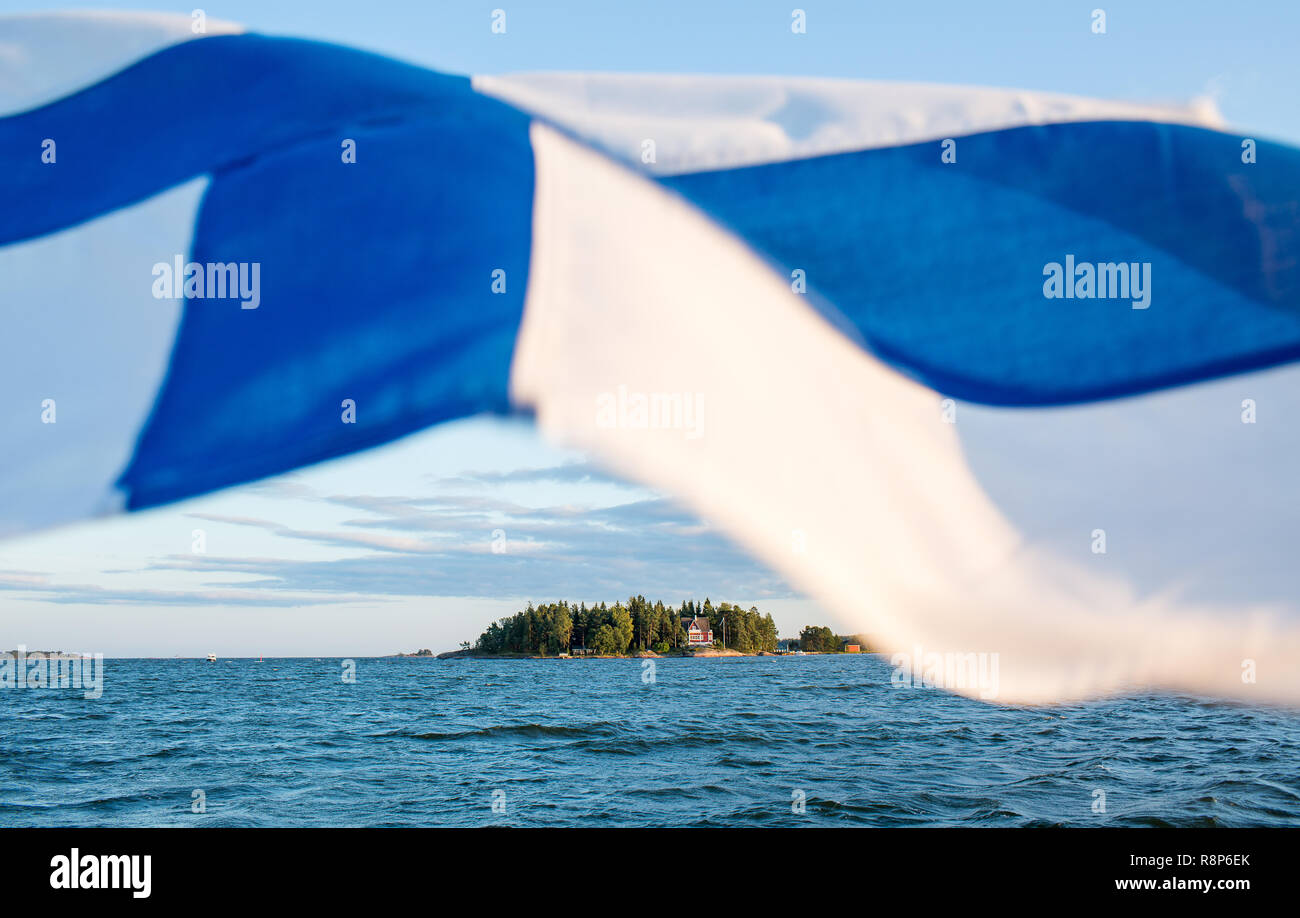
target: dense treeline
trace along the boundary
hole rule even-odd
[[[564,601],[528,607],[523,611],[492,624],[478,639],[475,649],[487,653],[515,653],[535,655],[552,655],[582,647],[595,654],[612,655],[644,650],[662,653],[686,646],[688,638],[683,621],[699,616],[708,619],[716,643],[722,644],[725,624],[726,647],[745,653],[777,650],[777,628],[770,615],[724,602],[715,607],[707,597],[703,604],[685,600],[677,609],[639,595],[611,606],[602,603],[592,606]]]
[[[792,647],[808,652],[829,653],[841,652],[845,644],[854,644],[860,647],[862,652],[871,652],[869,639],[863,634],[847,635],[836,635],[830,627],[809,625],[802,629],[798,641],[792,643]]]
[[[724,602],[718,606],[716,616],[706,608],[699,613],[709,619],[716,640],[721,640],[725,633],[725,646],[743,653],[772,652],[777,649],[778,631],[770,613],[761,615],[755,606],[747,610]]]

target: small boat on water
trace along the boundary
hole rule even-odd
[[[206,661],[209,663],[217,663],[217,658],[214,652],[207,655]]]

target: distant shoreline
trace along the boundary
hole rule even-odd
[[[92,660],[93,656],[88,654],[60,651],[36,650],[20,649],[5,651],[0,651],[0,658],[8,658],[12,660],[17,660],[21,657],[30,660],[34,659],[59,660]]]
[[[867,654],[786,651],[782,652],[762,651],[747,653],[729,649],[707,648],[709,649],[672,651],[665,653],[657,653],[653,651],[641,651],[623,654],[574,654],[547,655],[516,653],[489,653],[472,649],[451,651],[436,654],[414,653],[400,653],[392,655],[392,659],[451,660],[458,659],[513,660],[587,660],[711,658],[756,657],[831,656],[850,656]]]
[[[865,656],[877,652],[864,650],[858,654],[814,651],[800,652],[789,651],[744,653],[732,650],[709,649],[697,651],[671,651],[665,654],[646,651],[615,655],[533,655],[517,653],[489,653],[462,650],[425,654],[418,653],[306,655],[277,655],[260,658],[263,662],[305,660],[393,660],[402,659],[425,660],[473,659],[496,660],[576,660],[713,658],[750,657],[836,656]],[[103,655],[102,659],[109,661],[207,662],[204,656]],[[48,660],[92,660],[92,655],[63,653],[57,654],[40,651],[28,651],[24,657],[30,661],[35,653]],[[255,655],[218,657],[218,662],[259,662],[259,657]],[[12,652],[0,651],[0,661],[17,659]]]

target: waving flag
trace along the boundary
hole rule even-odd
[[[1212,110],[1111,103],[1028,92],[818,80],[549,74],[468,80],[333,45],[250,34],[211,22],[196,36],[188,18],[81,15],[0,19],[0,374],[5,381],[0,517],[8,534],[115,510],[143,509],[368,447],[443,421],[481,412],[531,412],[548,436],[588,449],[617,471],[673,494],[813,595],[956,691],[993,698],[988,685],[952,677],[972,655],[998,654],[998,699],[1048,701],[1145,684],[1232,696],[1300,701],[1300,577],[1292,558],[1300,501],[1291,470],[1300,442],[1300,150],[1222,128]]]

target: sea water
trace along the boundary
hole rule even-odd
[[[1038,708],[1002,706],[956,697],[931,687],[892,684],[889,659],[871,655],[635,660],[288,659],[257,661],[107,660],[99,699],[71,689],[0,689],[0,825],[387,826],[1024,826],[1288,825],[1300,823],[1300,713],[1164,695]]]

